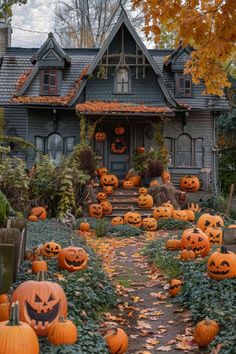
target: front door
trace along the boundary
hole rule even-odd
[[[121,125],[120,129],[117,130],[116,128],[120,128],[117,125],[112,125],[112,124],[108,126],[108,149],[107,153],[108,161],[108,168],[110,172],[118,176],[118,178],[123,179],[129,170],[130,168],[130,157],[131,137],[130,126],[125,124]],[[124,132],[123,129],[121,129],[124,128]]]

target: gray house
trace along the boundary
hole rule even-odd
[[[35,144],[42,153],[46,153],[58,164],[61,156],[71,152],[75,144],[79,143],[80,121],[78,115],[82,114],[91,122],[97,122],[97,132],[105,133],[106,137],[103,143],[94,140],[94,149],[101,155],[103,163],[111,172],[123,177],[132,166],[132,156],[138,147],[155,148],[152,124],[161,120],[165,121],[164,130],[165,141],[169,149],[170,157],[169,169],[174,183],[182,176],[189,173],[204,176],[203,189],[214,191],[217,187],[217,166],[215,117],[229,108],[225,97],[203,96],[204,84],[194,85],[190,76],[183,74],[184,65],[190,54],[190,49],[180,47],[175,50],[162,50],[154,49],[148,50],[132,26],[125,13],[122,13],[101,49],[62,49],[50,32],[45,43],[38,49],[10,47],[10,31],[6,24],[0,23],[0,107],[4,108],[5,130],[6,135],[17,135]],[[30,167],[33,163],[35,156],[31,155],[25,156]],[[116,134],[116,127],[122,127],[122,134]]]

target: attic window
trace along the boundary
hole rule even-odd
[[[117,69],[115,79],[115,90],[114,88],[115,93],[123,94],[131,92],[130,91],[130,87],[129,72],[128,68],[124,67],[121,67]]]
[[[59,93],[59,82],[58,77],[59,79],[59,73],[57,69],[44,69],[40,70],[40,83],[41,81],[40,89],[40,94],[43,95],[58,95]]]
[[[175,79],[175,96],[182,97],[192,97],[193,95],[193,87],[192,80],[190,75],[176,74]]]

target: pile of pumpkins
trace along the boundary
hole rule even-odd
[[[29,217],[28,215],[28,220],[32,222],[36,222],[40,220],[45,220],[47,217],[47,212],[45,207],[37,206],[39,207],[36,207],[32,208]]]

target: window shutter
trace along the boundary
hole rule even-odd
[[[179,136],[177,142],[177,166],[191,166],[192,164],[192,140],[190,136],[186,134],[183,134]]]

